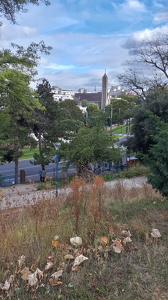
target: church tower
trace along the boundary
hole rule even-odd
[[[106,105],[107,106],[109,104],[108,101],[108,78],[106,74],[106,70],[105,73],[102,78],[102,90],[101,105],[101,109],[104,109]]]

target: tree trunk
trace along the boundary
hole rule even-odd
[[[18,158],[15,158],[15,184],[18,184],[18,167],[19,163]]]

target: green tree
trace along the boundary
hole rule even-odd
[[[18,181],[18,159],[22,154],[22,150],[25,145],[31,145],[34,140],[31,136],[30,123],[33,123],[33,111],[36,109],[42,109],[42,107],[30,88],[30,81],[37,72],[36,67],[38,64],[40,57],[39,53],[49,54],[51,47],[46,47],[43,41],[37,44],[33,42],[25,49],[24,47],[14,44],[11,45],[12,49],[6,49],[0,50],[0,118],[1,125],[0,130],[0,147],[1,157],[3,161],[8,161],[15,160],[15,174],[16,184]],[[9,20],[13,23],[16,23],[16,14],[19,12],[26,12],[26,6],[29,4],[34,4],[38,5],[40,2],[44,2],[47,6],[50,2],[46,0],[2,0],[0,4],[0,14]]]
[[[41,165],[42,169],[44,170],[46,165],[47,165],[51,162],[52,150],[52,142],[56,142],[58,139],[58,128],[57,124],[58,114],[58,103],[54,100],[53,95],[51,92],[51,87],[49,83],[46,79],[42,79],[42,80],[37,86],[37,96],[41,105],[44,107],[44,110],[38,109],[34,110],[34,117],[35,121],[32,125],[33,129],[33,131],[38,141],[39,153],[35,153],[34,156],[34,160],[32,163],[35,165]]]
[[[19,157],[23,154],[22,149],[27,145],[34,145],[34,140],[31,136],[31,129],[30,124],[32,121],[32,113],[35,108],[42,109],[42,107],[33,93],[29,86],[30,82],[30,77],[21,73],[20,71],[10,69],[0,73],[0,87],[3,86],[3,91],[1,100],[0,121],[0,145],[1,161],[15,161],[15,182],[18,183],[18,161]]]
[[[88,105],[88,101],[86,100],[82,100],[82,105],[81,103],[82,107],[87,107]]]
[[[67,161],[68,161],[67,166],[73,163],[76,168],[77,175],[85,175],[88,171],[90,164],[93,164],[97,162],[101,163],[105,161],[108,162],[112,161],[116,162],[121,160],[120,151],[119,149],[114,147],[114,143],[111,137],[107,132],[108,131],[102,130],[102,126],[93,127],[91,128],[83,126],[78,132],[72,139],[69,143],[63,144],[60,151],[62,156],[66,157]]]
[[[160,191],[163,196],[168,197],[168,183],[167,185],[168,179],[168,124],[162,123],[162,130],[154,137],[155,143],[155,144],[150,147],[148,155],[145,155],[143,158],[144,163],[150,168],[151,172],[151,173],[148,177],[148,182],[153,185],[151,186],[154,188]]]
[[[100,110],[98,105],[95,103],[89,103],[87,109],[86,118],[86,122],[87,126],[91,128],[97,126],[98,124],[103,127],[104,125],[104,111]]]
[[[131,95],[123,93],[119,95],[119,99],[120,98],[124,99],[131,103],[137,104],[137,105],[141,104],[140,99],[138,96],[135,95]]]
[[[89,103],[87,107],[88,117],[93,117],[97,115],[98,115],[98,114],[100,110],[97,104],[95,103]]]
[[[49,55],[52,48],[53,47],[47,46],[45,45],[44,41],[40,41],[42,42],[36,43],[32,42],[27,48],[25,48],[16,44],[11,44],[12,48],[13,49],[6,49],[0,50],[0,72],[3,72],[4,70],[13,69],[17,70],[27,75],[32,76],[36,75],[37,74],[37,70],[36,68],[38,64],[40,59],[40,55],[43,54]]]
[[[157,89],[150,89],[147,93],[147,95],[146,100],[143,107],[149,110],[155,115],[159,117],[164,122],[168,123],[168,89],[166,88],[159,88]]]
[[[124,120],[129,118],[132,117],[133,113],[133,108],[135,107],[135,103],[131,101],[129,102],[128,100],[121,98],[117,98],[119,99],[111,99],[111,104],[107,106],[106,106],[105,110],[106,116],[107,125],[110,126],[112,121],[113,124],[119,124],[117,125],[123,124]],[[112,109],[112,113],[111,111]]]
[[[154,137],[160,130],[159,123],[160,125],[160,118],[154,115],[151,111],[140,108],[140,109],[136,111],[136,112],[131,130],[133,135],[133,137],[129,138],[127,144],[128,150],[136,152],[138,154],[142,153],[145,154],[149,152],[150,146],[154,144],[155,142]]]
[[[148,91],[145,103],[144,103],[143,107],[136,107],[135,109],[133,121],[132,130],[133,137],[129,140],[128,145],[129,149],[137,152],[146,153],[148,152],[151,145],[155,144],[154,136],[160,131],[159,122],[162,121],[168,124],[168,91],[164,89],[164,90],[160,89],[154,90],[156,89],[152,89]]]
[[[84,116],[82,112],[75,101],[73,100],[64,100],[66,101],[59,102],[58,107],[59,112],[58,113],[59,129],[58,127],[59,133],[59,137],[61,137],[68,140],[75,134],[76,134],[80,127],[83,126],[84,122]]]

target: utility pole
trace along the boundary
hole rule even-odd
[[[110,130],[112,134],[112,120],[113,112],[113,108],[111,106],[110,111]]]

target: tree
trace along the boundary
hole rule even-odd
[[[104,111],[100,110],[98,105],[95,103],[89,103],[87,109],[85,117],[86,115],[86,125],[91,128],[92,127],[94,127],[98,125],[98,124],[103,127],[105,121],[104,120],[105,118]]]
[[[36,68],[39,62],[40,58],[40,57],[39,53],[49,55],[52,48],[53,47],[47,46],[45,45],[44,41],[40,41],[42,42],[36,43],[32,42],[27,48],[14,44],[12,44],[12,49],[6,49],[0,50],[0,71],[8,70],[10,68],[20,71],[25,74],[31,76],[33,76],[37,74],[37,72]]]
[[[26,49],[20,46],[14,45],[15,51],[8,50],[0,50],[0,93],[1,97],[0,100],[1,114],[10,122],[5,122],[6,126],[3,126],[3,130],[1,139],[1,150],[3,151],[2,160],[10,161],[15,160],[15,176],[16,184],[18,181],[18,160],[22,153],[20,149],[23,149],[24,146],[32,143],[32,139],[30,139],[30,132],[28,128],[32,115],[33,109],[37,108],[42,109],[38,101],[35,97],[29,86],[30,85],[30,81],[37,72],[35,68],[38,63],[39,56],[38,52],[49,54],[50,47],[45,46],[44,42],[40,42],[39,44],[33,43]],[[10,138],[12,144],[9,149],[4,147],[5,137],[9,142]],[[12,129],[10,130],[10,125]]]
[[[1,161],[15,161],[15,182],[18,183],[18,160],[22,153],[22,149],[27,145],[31,145],[34,143],[34,139],[30,136],[31,132],[30,124],[32,121],[32,113],[35,108],[42,109],[42,107],[38,101],[38,99],[34,97],[34,93],[32,91],[29,87],[30,77],[21,73],[20,71],[10,69],[0,73],[0,87],[4,86],[3,87],[3,91],[1,99],[0,120],[1,120],[0,133],[0,145]]]
[[[34,133],[38,141],[39,153],[35,153],[34,156],[34,161],[31,162],[36,165],[41,165],[42,169],[43,170],[44,170],[46,165],[48,165],[51,161],[52,152],[51,148],[52,142],[56,142],[58,140],[57,131],[56,121],[58,117],[58,103],[54,100],[53,95],[51,92],[51,87],[49,83],[46,79],[42,79],[42,80],[37,86],[37,95],[40,103],[44,108],[44,110],[38,109],[34,110],[34,118],[36,121],[32,124],[33,130]]]
[[[6,49],[0,50],[0,109],[1,123],[0,135],[0,143],[1,159],[4,161],[8,161],[15,160],[15,181],[18,182],[18,159],[22,154],[22,150],[25,145],[30,145],[34,141],[31,137],[30,123],[33,123],[33,111],[36,109],[41,110],[42,106],[30,88],[30,81],[37,72],[36,67],[40,59],[39,52],[42,53],[48,54],[52,47],[46,47],[43,41],[39,43],[32,43],[25,49],[24,47],[14,44],[11,45],[12,49]],[[2,0],[0,4],[0,14],[2,15],[13,23],[16,23],[16,14],[19,12],[26,12],[26,5],[30,4],[34,4],[38,5],[40,2],[44,2],[47,6],[50,2],[46,0]]]
[[[132,66],[123,73],[118,76],[121,83],[127,86],[130,90],[134,91],[138,95],[139,95],[143,103],[146,98],[146,95],[149,88],[155,89],[160,88],[165,88],[168,82],[168,54],[167,56],[168,34],[158,34],[149,38],[145,38],[140,42],[134,43],[131,48],[129,52],[133,59],[127,63]],[[145,72],[147,75],[144,74],[144,70]]]
[[[168,183],[167,185],[168,177],[168,124],[163,124],[162,122],[162,130],[154,137],[155,143],[156,144],[152,145],[149,151],[149,154],[144,156],[143,159],[144,163],[150,168],[151,172],[151,173],[148,177],[148,182],[153,185],[151,186],[154,188],[160,191],[163,196],[168,197]]]
[[[96,116],[99,112],[100,110],[97,104],[95,103],[89,103],[87,107],[88,117],[92,117]]]
[[[26,8],[26,7],[28,4],[32,4],[39,5],[40,2],[46,3],[44,4],[49,6],[50,2],[46,0],[6,0],[1,0],[0,5],[0,14],[4,16],[5,18],[9,20],[13,23],[16,23],[16,14],[20,12],[24,13],[28,11]]]
[[[104,130],[102,130],[102,127],[98,125],[97,127],[93,127],[91,128],[83,126],[78,132],[72,139],[70,143],[62,144],[60,152],[61,152],[61,156],[66,157],[67,161],[67,166],[73,163],[75,165],[77,174],[80,175],[85,175],[88,171],[90,164],[93,164],[97,162],[100,163],[105,162],[103,161],[109,162],[113,161],[116,162],[121,160],[120,151],[118,148],[114,148],[114,144],[111,136]]]
[[[116,99],[111,99],[111,104],[107,106],[106,105],[105,112],[106,110],[107,123],[109,127],[111,124],[111,122],[114,124],[118,123],[118,125],[123,123],[125,119],[132,117],[132,113],[134,106],[135,108],[135,103],[124,99],[123,98],[120,98]],[[112,116],[112,120],[111,121],[111,116]],[[112,109],[112,114],[111,112]]]
[[[66,101],[59,102],[58,107],[59,112],[58,113],[59,129],[58,127],[59,132],[59,136],[67,140],[71,139],[72,136],[77,133],[80,127],[83,126],[84,122],[84,116],[82,112],[75,101],[73,100],[64,100]]]
[[[119,95],[119,98],[127,100],[128,102],[133,104],[134,106],[135,104],[138,105],[140,104],[140,100],[139,97],[131,93],[126,94],[124,93],[123,93]]]
[[[142,153],[144,154],[148,153],[149,150],[151,146],[155,143],[154,136],[158,133],[160,129],[159,126],[160,122],[160,118],[156,116],[150,111],[143,108],[141,108],[137,110],[135,115],[134,116],[133,124],[131,130],[133,137],[129,138],[127,143],[127,147],[129,151],[133,151],[137,153],[138,154]]]
[[[159,88],[157,89],[150,89],[147,94],[146,99],[144,106],[144,108],[146,108],[152,112],[155,115],[159,117],[160,117],[161,121],[168,123],[168,90],[167,88],[161,89],[163,88]]]
[[[84,100],[86,99],[82,100],[82,105],[81,103],[82,107],[87,107],[89,103],[88,104],[88,100]]]
[[[165,88],[164,90],[160,89],[154,90],[156,89],[151,89],[148,93],[143,107],[138,108],[136,107],[134,114],[132,129],[131,129],[133,136],[128,143],[128,148],[136,152],[147,153],[149,150],[151,145],[155,144],[154,136],[159,133],[160,127],[159,122],[162,121],[168,123],[168,92]]]

